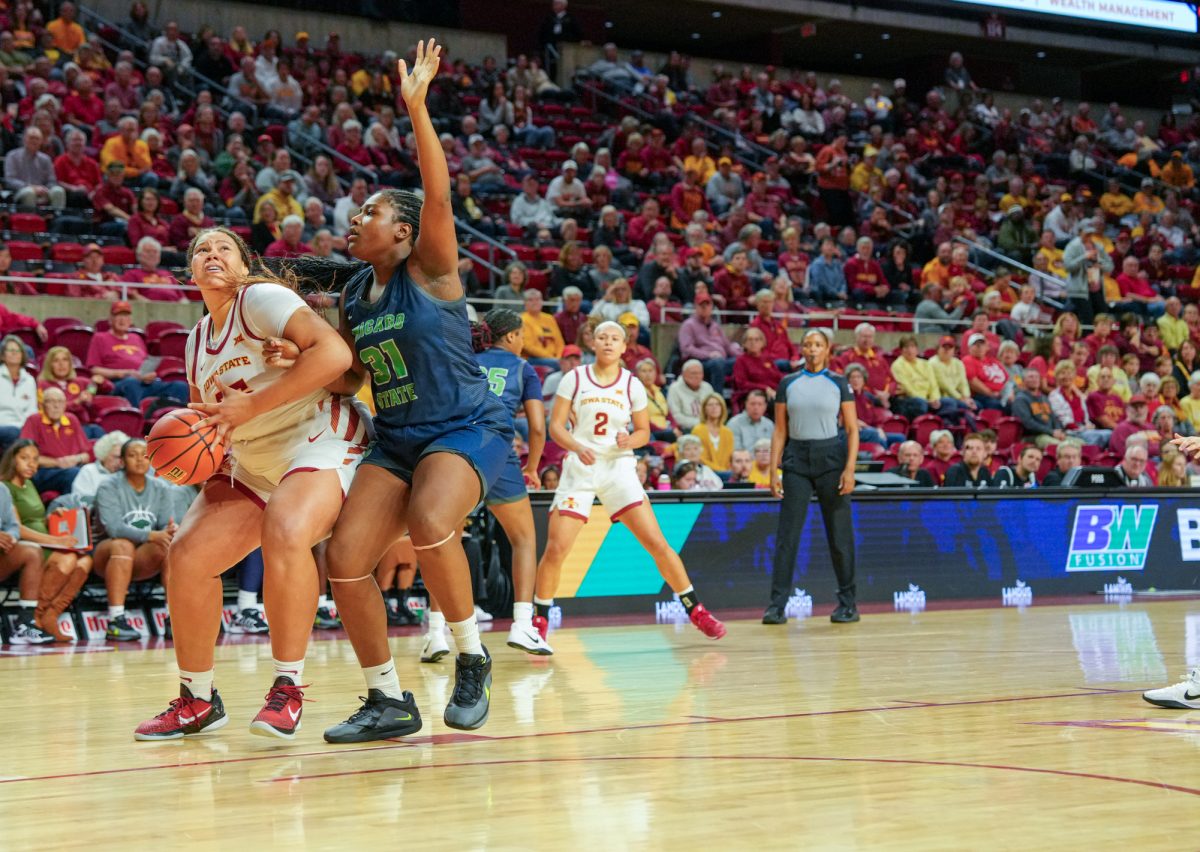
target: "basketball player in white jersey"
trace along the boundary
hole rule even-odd
[[[720,639],[726,632],[724,625],[701,604],[678,554],[667,544],[638,479],[633,450],[646,445],[650,438],[648,403],[642,382],[622,366],[621,358],[626,346],[626,334],[620,325],[612,321],[601,323],[594,332],[595,364],[575,368],[561,379],[549,429],[552,440],[569,451],[563,463],[560,482],[551,506],[547,545],[537,571],[535,626],[544,631],[564,561],[584,524],[588,521],[594,499],[598,497],[614,521],[623,522],[655,561],[656,567],[684,605],[693,624],[711,639]]]
[[[252,272],[250,250],[228,229],[213,228],[196,235],[188,254],[191,270],[209,313],[189,335],[186,363],[193,407],[208,416],[198,425],[215,425],[228,453],[225,467],[209,481],[185,517],[168,550],[169,602],[181,693],[164,712],[137,727],[135,740],[174,739],[223,726],[228,720],[220,697],[213,687],[214,646],[219,632],[222,598],[221,574],[261,545],[265,565],[264,603],[271,630],[274,676],[264,707],[250,725],[252,733],[292,740],[300,724],[304,659],[317,605],[317,573],[311,547],[329,535],[367,442],[368,416],[356,401],[332,395],[323,388],[349,368],[352,356],[342,337],[282,281],[267,273]],[[262,349],[267,339],[285,336],[299,345],[300,355],[289,369],[268,365]]]

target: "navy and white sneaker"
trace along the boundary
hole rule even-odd
[[[37,645],[54,643],[54,638],[37,627],[34,621],[32,612],[22,611],[18,618],[9,640],[9,644],[16,645]]]
[[[234,634],[264,635],[269,633],[269,627],[262,612],[256,607],[247,607],[236,614],[230,624],[228,632]]]

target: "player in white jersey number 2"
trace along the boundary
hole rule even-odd
[[[278,278],[251,270],[251,254],[242,240],[223,227],[197,234],[188,253],[191,271],[209,312],[188,337],[187,367],[192,403],[216,429],[229,450],[230,466],[209,479],[181,523],[168,552],[169,601],[181,692],[165,711],[136,728],[137,740],[175,739],[220,727],[228,721],[221,698],[213,687],[214,647],[220,627],[222,595],[221,574],[261,545],[264,561],[264,602],[271,629],[274,678],[262,710],[250,725],[253,733],[291,740],[300,726],[304,659],[317,605],[317,573],[311,547],[329,535],[367,442],[367,416],[350,400],[324,390],[351,365],[351,352],[339,334]],[[285,337],[296,343],[301,352],[289,369],[273,365],[263,350],[268,338]]]
[[[648,403],[642,383],[621,365],[627,337],[621,326],[612,321],[599,324],[594,333],[595,364],[576,368],[564,376],[558,388],[550,426],[551,439],[570,452],[564,460],[560,482],[551,507],[547,546],[538,568],[535,605],[539,616],[535,622],[541,630],[557,589],[562,564],[586,521],[597,496],[613,520],[622,522],[649,553],[664,578],[685,607],[693,624],[711,639],[720,639],[726,632],[724,625],[701,604],[679,556],[666,542],[637,475],[634,450],[646,445],[650,438]],[[573,425],[568,432],[568,418]]]

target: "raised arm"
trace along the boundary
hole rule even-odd
[[[440,66],[441,46],[431,40],[418,42],[416,58],[410,72],[404,59],[399,60],[400,88],[412,124],[424,194],[420,218],[419,235],[411,256],[426,285],[438,298],[455,299],[462,297],[463,289],[457,274],[458,247],[452,211],[448,165],[426,103],[428,89]]]

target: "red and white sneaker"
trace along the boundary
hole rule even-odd
[[[216,689],[212,689],[211,701],[195,698],[185,685],[180,685],[180,698],[172,700],[167,709],[153,718],[142,723],[135,729],[134,738],[138,741],[149,741],[172,740],[223,727],[228,721],[222,701]]]
[[[301,726],[302,705],[304,700],[302,691],[307,685],[296,686],[288,677],[278,676],[265,698],[265,705],[250,724],[250,732],[262,736],[271,736],[291,741]]]
[[[544,641],[548,636],[548,626],[549,626],[547,617],[539,615],[534,615],[532,619],[533,626]]]
[[[690,621],[708,638],[715,640],[722,638],[726,633],[726,629],[723,623],[719,620],[701,604],[697,604],[690,613]]]

